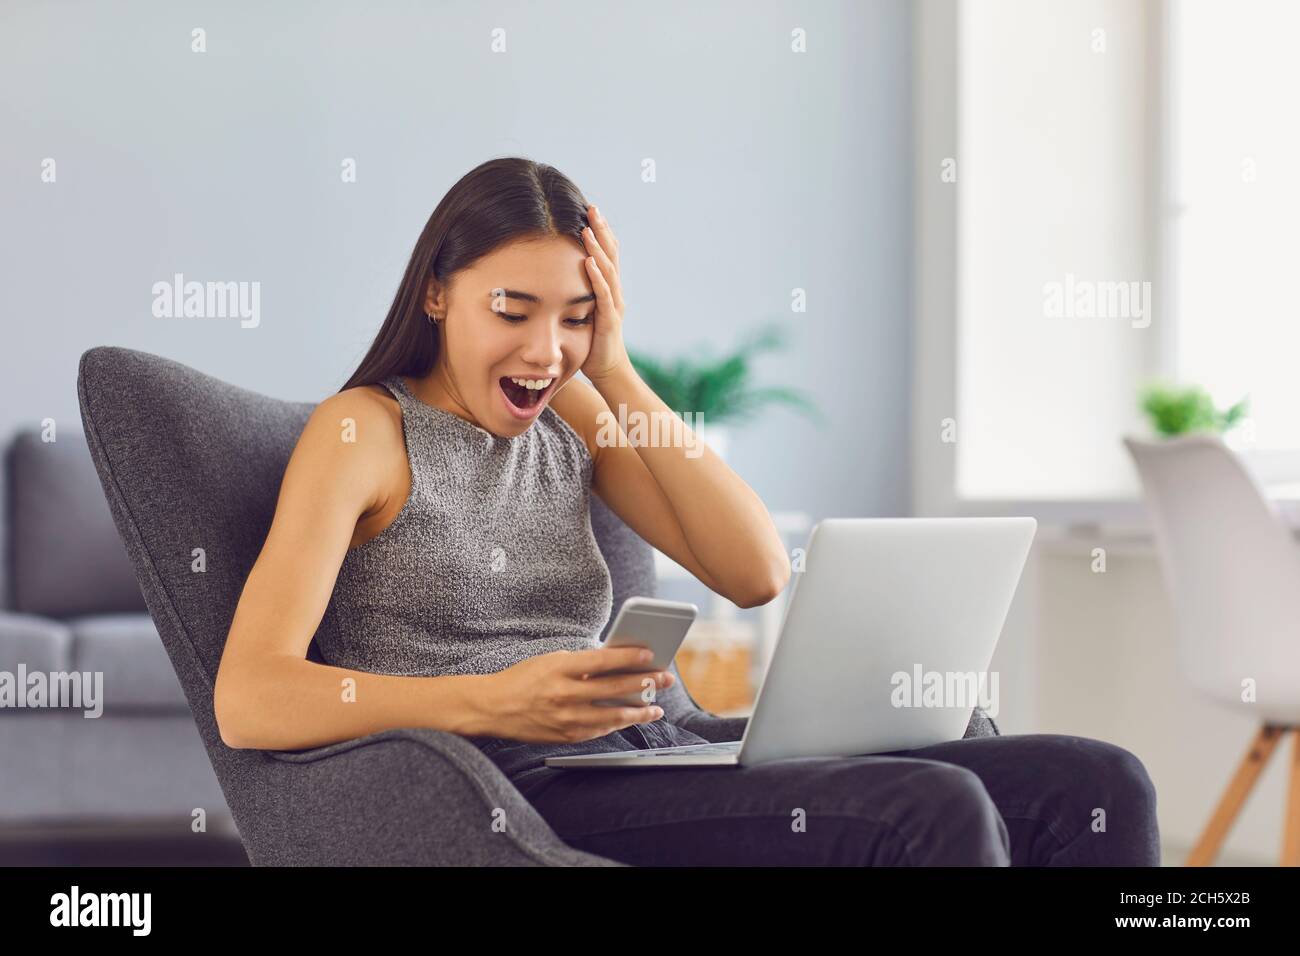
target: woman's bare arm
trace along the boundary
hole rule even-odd
[[[487,733],[487,716],[478,705],[483,675],[420,677],[377,674],[320,664],[306,659],[306,651],[323,615],[359,519],[386,507],[385,489],[395,486],[388,472],[406,457],[394,455],[392,442],[404,449],[400,419],[385,409],[380,398],[362,387],[328,397],[315,408],[292,454],[283,479],[271,529],[241,593],[220,664],[214,692],[215,714],[223,741],[234,748],[295,750],[322,745],[396,727],[428,727],[468,735]],[[345,418],[355,422],[355,441],[346,441]]]
[[[619,517],[652,544],[685,566],[710,588],[743,608],[770,602],[787,585],[792,569],[781,538],[760,497],[706,445],[698,444],[699,455],[687,454],[698,439],[639,376],[622,339],[624,304],[620,271],[619,243],[611,225],[594,205],[588,205],[582,241],[588,255],[584,264],[597,305],[590,349],[580,368],[593,388],[578,388],[571,399],[585,428],[597,428],[597,418],[629,423],[637,434],[636,420],[674,425],[666,446],[652,439],[626,448],[619,423],[607,443],[596,435],[594,490]],[[566,392],[576,384],[572,378],[564,388]]]
[[[773,599],[787,585],[792,569],[781,538],[759,496],[705,444],[699,441],[629,365],[624,373],[613,375],[596,385],[573,378],[552,398],[552,406],[583,435],[594,458],[593,491],[638,535],[691,572],[703,584],[742,608],[756,607]],[[648,421],[677,421],[683,439],[699,446],[693,458],[684,447],[601,443],[601,425],[618,422],[614,409],[625,405],[627,420],[644,413]]]

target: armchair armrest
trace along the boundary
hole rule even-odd
[[[1001,732],[992,717],[987,714],[982,708],[976,706],[973,710],[967,729],[962,738],[1001,736]]]
[[[745,716],[731,717],[721,717],[702,710],[685,712],[673,723],[712,742],[740,740],[743,736],[749,717]],[[962,738],[1000,736],[1000,731],[993,719],[980,708],[975,707]]]
[[[721,742],[739,740],[743,737],[749,716],[723,717],[701,710],[685,714],[674,723],[686,730],[698,735],[711,742]]]
[[[674,721],[677,725],[712,742],[740,740],[743,736],[749,718],[745,716],[731,717],[721,717],[702,710],[697,710],[692,712],[684,712],[678,720]],[[995,722],[981,709],[976,706],[962,738],[1000,736],[1000,731]]]
[[[713,743],[741,739],[749,717],[721,717],[702,709],[690,694],[674,661],[669,669],[675,679],[673,685],[658,695],[655,701],[663,708],[665,718],[671,723],[698,735]]]
[[[396,728],[303,751],[265,751],[267,788],[276,788],[276,795],[262,794],[253,820],[240,820],[240,827],[278,829],[266,839],[245,839],[246,846],[276,846],[278,859],[254,859],[254,865],[392,865],[621,866],[625,864],[567,847],[499,769],[477,747],[459,735],[427,728]]]

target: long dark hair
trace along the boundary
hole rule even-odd
[[[574,183],[554,167],[522,158],[511,157],[488,160],[464,175],[441,199],[422,231],[387,316],[360,365],[340,390],[375,383],[394,373],[420,378],[433,369],[440,346],[440,332],[424,312],[430,277],[445,285],[453,275],[509,241],[554,236],[574,238],[585,251],[581,232],[588,224],[586,199]]]

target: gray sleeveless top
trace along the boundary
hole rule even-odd
[[[325,663],[357,670],[398,675],[478,674],[495,672],[543,652],[596,648],[612,608],[612,580],[592,531],[589,508],[594,463],[583,439],[548,405],[523,434],[502,438],[416,397],[397,374],[382,381],[400,405],[411,483],[410,495],[394,521],[377,536],[347,551],[316,637]]]

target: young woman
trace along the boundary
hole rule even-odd
[[[568,844],[638,864],[1065,864],[1158,865],[1154,788],[1135,755],[1100,741],[1060,735],[977,737],[895,754],[783,761],[747,768],[667,768],[632,771],[546,768],[545,755],[704,742],[667,719],[658,706],[612,708],[593,701],[641,692],[647,673],[661,690],[673,685],[667,672],[605,673],[645,663],[634,649],[602,648],[596,643],[612,612],[611,579],[589,524],[592,492],[638,534],[741,608],[764,604],[786,587],[791,569],[784,547],[760,498],[710,450],[600,440],[604,416],[672,413],[634,371],[624,345],[618,242],[608,221],[554,168],[521,159],[497,159],[469,171],[442,199],[423,230],[386,320],[356,373],[313,411],[288,464],[270,532],[241,594],[219,671],[214,697],[222,739],[232,747],[301,749],[400,726],[427,726],[469,737],[498,765]],[[314,634],[326,664],[305,659]]]

